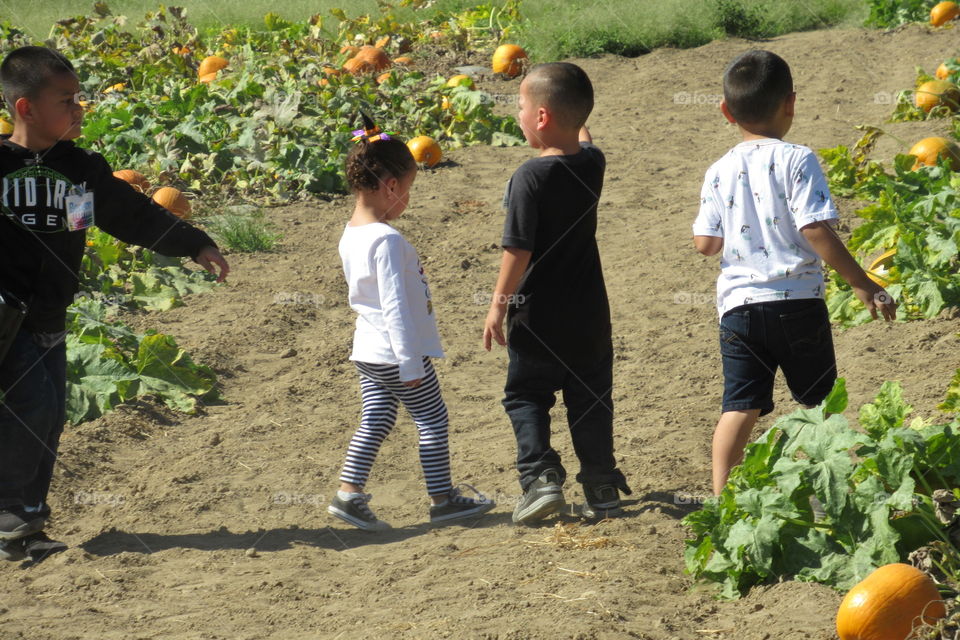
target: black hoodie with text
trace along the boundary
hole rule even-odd
[[[33,152],[10,141],[10,135],[1,135],[0,143],[0,286],[26,303],[29,309],[23,325],[28,331],[53,333],[64,331],[66,311],[79,289],[79,270],[84,251],[86,231],[69,229],[66,204],[72,199],[73,207],[80,200],[89,205],[92,198],[93,224],[122,241],[144,247],[163,255],[194,257],[206,246],[217,247],[206,233],[181,220],[123,181],[115,177],[107,161],[98,153],[77,147],[72,141],[62,141],[42,152]]]

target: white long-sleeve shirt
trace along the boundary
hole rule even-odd
[[[401,382],[424,377],[423,356],[444,357],[433,311],[430,290],[416,251],[397,230],[385,223],[371,223],[359,226],[346,225],[339,244],[339,250],[349,290],[349,304],[358,315],[350,359],[362,362],[399,365]]]

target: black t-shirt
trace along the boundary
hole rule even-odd
[[[609,307],[595,235],[597,226],[597,207],[603,184],[605,161],[603,153],[593,144],[581,143],[581,151],[573,155],[548,156],[530,159],[515,172],[507,186],[504,201],[507,211],[502,242],[503,248],[517,248],[532,251],[530,264],[519,284],[515,298],[508,306],[507,324],[509,345],[518,352],[541,355],[552,354],[569,364],[588,362],[610,349],[611,332]]]

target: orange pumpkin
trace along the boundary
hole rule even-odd
[[[373,69],[371,65],[365,61],[360,60],[357,56],[346,61],[343,66],[343,70],[354,75],[371,72]]]
[[[351,57],[355,56],[360,50],[359,46],[349,45],[344,45],[340,50],[340,54],[345,54]]]
[[[407,56],[401,56],[394,59],[394,64],[398,65],[413,66],[413,59]]]
[[[388,81],[392,78],[393,74],[389,71],[388,71],[376,77],[376,81],[378,85]]]
[[[442,152],[437,142],[432,138],[428,136],[418,136],[409,141],[407,144],[416,162],[424,164],[429,167],[435,166],[442,159]]]
[[[377,47],[364,46],[360,50],[354,57],[366,63],[375,71],[382,71],[389,67],[391,63],[389,58],[383,50]]]
[[[212,73],[218,72],[228,66],[228,62],[225,58],[218,56],[208,56],[201,61],[198,70],[198,77],[202,77]]]
[[[165,208],[178,217],[185,219],[190,218],[191,208],[190,201],[186,198],[182,192],[173,187],[162,187],[153,195],[153,199],[156,203]]]
[[[836,625],[840,640],[902,640],[910,635],[915,624],[925,623],[932,624],[946,615],[945,607],[935,584],[926,574],[911,566],[899,562],[878,568],[849,591],[841,603],[837,614]]]
[[[126,182],[141,192],[145,192],[151,187],[150,183],[143,174],[134,170],[125,169],[113,172],[114,176]]]
[[[955,2],[949,1],[945,1],[937,4],[931,9],[930,22],[933,26],[940,26],[956,18],[960,13],[960,6]]]
[[[388,46],[391,40],[390,36],[384,36],[377,40],[374,45],[375,48],[382,49]]]
[[[502,44],[495,51],[492,60],[492,66],[494,73],[502,73],[512,78],[520,74],[528,57],[525,51],[517,45],[509,44]]]
[[[931,80],[920,85],[915,92],[915,102],[916,106],[928,113],[934,108],[941,105],[945,106],[952,111],[956,111],[960,103],[960,88],[953,84],[944,80]]]
[[[932,166],[936,165],[940,157],[948,157],[953,171],[960,171],[960,149],[955,142],[943,137],[929,137],[921,140],[912,147],[908,153],[916,157],[916,161],[912,168],[916,170],[922,165]]]
[[[199,77],[198,80],[199,83],[208,83],[208,84],[217,79],[219,73],[215,71],[214,72],[208,73]]]
[[[453,75],[447,82],[445,86],[448,87],[464,86],[470,88],[474,88],[474,81],[470,76],[463,74]]]

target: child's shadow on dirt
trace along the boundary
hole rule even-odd
[[[119,554],[124,552],[150,554],[171,549],[196,549],[206,551],[255,549],[258,553],[292,549],[298,546],[309,546],[337,551],[344,551],[363,546],[388,544],[423,535],[442,526],[428,523],[421,523],[416,525],[396,528],[380,532],[370,532],[354,529],[328,527],[314,528],[291,527],[241,532],[234,532],[225,527],[205,533],[173,534],[139,533],[113,530],[99,534],[79,546],[87,552],[100,557]],[[510,523],[510,513],[489,513],[475,519],[468,519],[445,526],[480,527],[486,528]]]

